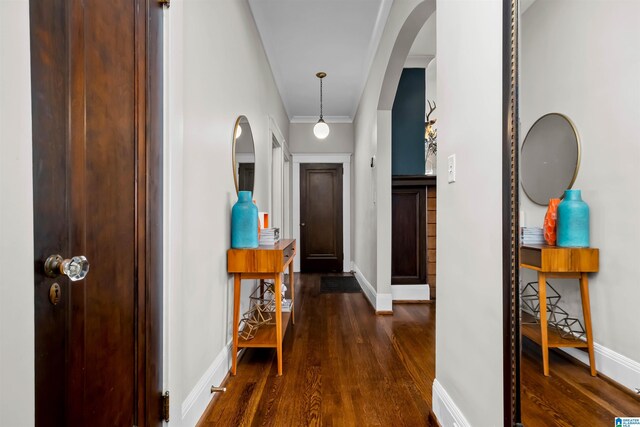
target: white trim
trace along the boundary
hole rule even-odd
[[[353,116],[323,116],[324,121],[329,124],[334,123],[353,123]],[[298,124],[301,123],[317,123],[319,119],[319,116],[294,116],[290,119],[290,123]]]
[[[594,350],[596,362],[596,370],[606,376],[625,387],[629,388],[631,391],[636,392],[636,388],[640,388],[640,363],[635,361],[612,350],[597,343],[594,343]],[[589,365],[588,353],[574,348],[561,348],[561,350],[585,364]]]
[[[231,363],[232,342],[229,342],[218,355],[182,403],[181,407],[182,425],[189,426],[194,426],[196,425],[214,396],[210,389],[212,385],[217,386],[221,384],[226,376],[230,369]]]
[[[378,294],[371,284],[365,277],[359,268],[355,263],[352,263],[352,269],[356,278],[369,302],[376,312],[392,312],[392,294]]]
[[[443,427],[470,427],[470,425],[460,410],[449,395],[436,378],[433,383],[432,392],[432,399],[433,411],[439,423]]]
[[[286,152],[288,152],[288,144],[276,121],[275,120],[272,116],[269,116],[269,128],[270,134],[273,134],[282,147],[286,147]]]
[[[422,68],[426,69],[431,61],[435,58],[435,55],[409,55],[405,62],[404,68]]]
[[[394,301],[398,300],[407,301],[425,301],[430,300],[430,288],[428,284],[414,284],[410,285],[391,285],[392,297]]]
[[[294,237],[300,246],[300,163],[342,163],[343,167],[343,271],[350,271],[351,263],[351,199],[350,195],[351,191],[351,153],[337,153],[333,154],[292,154],[293,168],[293,229]],[[296,272],[300,271],[300,256],[294,257],[294,269]]]

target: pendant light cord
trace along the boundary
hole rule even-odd
[[[323,117],[323,78],[320,78],[320,118],[322,121]]]

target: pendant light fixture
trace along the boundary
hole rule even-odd
[[[327,74],[324,72],[319,72],[315,75],[320,79],[320,116],[319,120],[316,124],[313,129],[314,135],[321,140],[326,139],[330,132],[330,129],[323,119],[323,79]]]

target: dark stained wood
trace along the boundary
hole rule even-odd
[[[427,214],[427,248],[431,250],[435,253],[437,252],[437,236],[436,232],[437,222],[437,187],[435,185],[427,187],[427,197],[428,203]],[[430,293],[430,297],[432,300],[436,298],[436,262],[427,259],[427,282],[429,285]]]
[[[284,340],[285,374],[278,378],[275,351],[266,349],[246,349],[237,375],[224,381],[228,391],[215,397],[198,424],[202,427],[249,426],[411,426],[438,425],[430,409],[432,405],[431,389],[435,374],[435,304],[394,304],[394,316],[375,316],[362,294],[319,294],[320,275],[302,274],[298,276],[296,288],[298,316]],[[525,426],[535,427],[612,425],[613,415],[636,416],[640,411],[640,398],[600,377],[591,377],[587,369],[552,351],[552,377],[543,377],[539,347],[529,342],[525,347],[523,362],[523,409]]]
[[[605,426],[612,425],[615,416],[630,417],[640,414],[640,397],[601,377],[592,377],[584,365],[558,350],[552,350],[549,355],[551,360],[550,368],[551,376],[546,378],[542,373],[542,360],[539,346],[524,338],[521,369],[522,381],[521,401],[522,421],[525,426],[538,427],[567,426]]]
[[[145,141],[146,159],[146,168],[138,168],[139,182],[145,182],[145,197],[139,196],[139,205],[145,207],[144,212],[138,209],[138,218],[145,221],[145,251],[138,250],[139,258],[146,257],[144,269],[138,268],[140,281],[145,283],[144,305],[145,311],[138,313],[138,318],[144,318],[144,322],[138,322],[139,329],[145,328],[144,340],[139,339],[139,363],[143,366],[138,370],[145,375],[139,380],[144,386],[141,400],[144,400],[144,413],[138,416],[139,424],[150,427],[162,425],[163,361],[163,224],[163,139],[164,129],[163,116],[164,112],[163,73],[164,58],[163,53],[163,9],[159,2],[152,0],[141,1],[141,9],[138,13],[147,19],[138,19],[138,35],[146,34],[146,37],[138,37],[138,52],[146,52],[147,62],[145,67],[138,67],[138,77],[141,87],[146,87],[145,108],[141,108],[143,99],[139,96],[139,108],[138,119],[140,123],[146,123],[146,129],[139,125],[140,140]],[[140,134],[144,130],[147,134]],[[140,299],[144,295],[140,292]]]
[[[94,1],[30,1],[33,128],[35,280],[36,425],[71,425],[69,426],[158,425],[162,366],[162,41],[161,14],[157,2],[150,0],[104,2]],[[71,285],[66,278],[49,279],[42,274],[42,262],[55,252],[64,256],[85,255],[92,265],[88,277]],[[55,281],[62,286],[62,302],[54,307],[48,303],[48,287]]]
[[[254,163],[240,163],[238,172],[239,176],[239,191],[249,191],[253,192],[254,187],[255,165]]]
[[[393,186],[392,191],[392,247],[391,284],[425,284],[427,280],[427,259],[426,255],[427,245],[426,227],[427,223],[426,196],[426,187],[401,187]]]
[[[342,201],[343,169],[342,164],[300,164],[301,240],[300,244],[301,272],[341,272],[343,268],[343,210]]]
[[[284,362],[287,368],[282,377],[278,377],[274,351],[270,349],[246,349],[236,376],[228,378],[225,384],[227,392],[218,396],[200,420],[199,426],[428,426],[431,403],[431,390],[435,372],[435,304],[395,304],[393,316],[375,316],[363,294],[320,294],[320,275],[300,274],[296,285],[296,324],[291,326],[284,340]]]

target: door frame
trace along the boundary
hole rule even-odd
[[[293,154],[293,227],[294,239],[299,241],[301,236],[300,223],[300,163],[341,163],[343,167],[343,252],[344,256],[343,263],[343,272],[351,271],[351,199],[350,195],[351,191],[351,153],[324,153],[322,154]],[[300,272],[300,257],[295,257],[294,262],[294,272]]]

